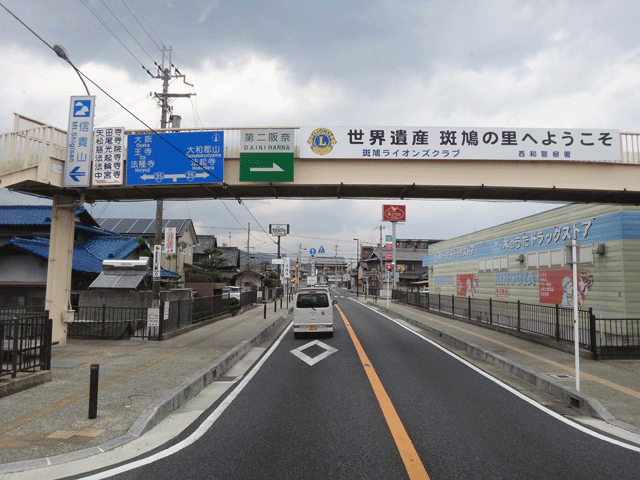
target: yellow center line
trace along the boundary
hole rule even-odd
[[[84,398],[89,395],[89,388],[77,392],[43,407],[30,413],[21,416],[13,420],[0,425],[0,434],[4,434],[19,427],[35,420]],[[185,350],[216,336],[232,328],[245,321],[245,319],[223,328],[204,338],[199,339],[183,347],[175,349],[163,355],[113,377],[99,382],[99,390],[106,388],[120,381],[130,377],[180,353]]]
[[[429,477],[420,458],[399,417],[388,395],[349,322],[340,308],[336,305],[349,333],[383,413],[384,416],[400,454],[410,479],[413,480],[429,480]]]
[[[505,348],[569,372],[575,374],[575,368],[554,361],[521,349],[508,344],[451,324],[437,319],[431,316],[424,315],[413,310],[406,309],[400,306],[397,306],[398,309],[402,310],[448,327],[467,333],[484,340],[488,341]],[[640,392],[636,391],[624,386],[612,382],[594,375],[581,371],[580,374],[581,377],[590,380],[634,397],[640,400]]]

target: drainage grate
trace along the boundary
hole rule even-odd
[[[549,374],[549,376],[559,380],[568,380],[576,378],[573,375],[564,373],[558,373],[556,374]]]

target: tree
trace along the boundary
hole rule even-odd
[[[222,250],[214,247],[204,250],[204,252],[207,256],[207,258],[197,264],[198,269],[191,269],[186,272],[190,275],[188,281],[193,281],[192,275],[204,275],[207,282],[226,283],[231,279],[220,270],[221,268],[227,265],[227,260]]]

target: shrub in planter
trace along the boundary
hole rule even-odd
[[[232,315],[236,315],[238,312],[240,308],[240,304],[239,299],[231,297],[229,300],[229,311]]]

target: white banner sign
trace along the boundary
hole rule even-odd
[[[160,266],[161,258],[161,245],[154,245],[153,260],[153,279],[161,279],[161,264]]]
[[[160,315],[159,308],[155,307],[151,308],[147,308],[147,326],[150,327],[159,327],[160,323]]]
[[[176,227],[165,227],[165,253],[170,254],[175,254],[176,234]]]
[[[95,128],[94,133],[93,158],[92,181],[92,185],[123,185],[124,177],[123,175],[124,169],[123,163],[125,159],[124,154],[124,148],[125,144],[124,137],[124,127],[116,127],[114,128]]]
[[[619,130],[609,129],[478,128],[444,127],[301,127],[299,133],[300,158],[382,159],[426,160],[508,160],[531,161],[586,161],[621,162]]]
[[[269,226],[270,234],[278,236],[286,236],[289,232],[289,224],[270,224]]]
[[[290,263],[289,258],[285,257],[284,256],[283,269],[283,277],[286,279],[290,278]]]
[[[294,141],[294,129],[273,129],[265,128],[263,129],[241,129],[241,152],[245,153],[268,152],[289,152],[293,153],[295,148]]]

